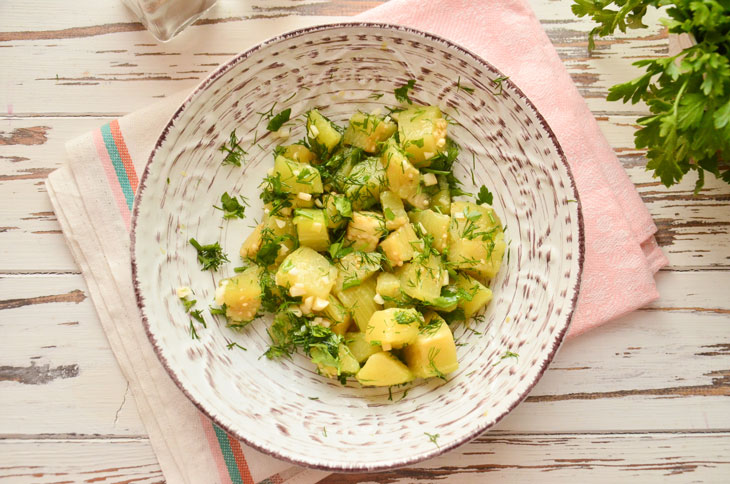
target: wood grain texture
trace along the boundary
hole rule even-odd
[[[334,474],[322,480],[321,484],[371,484],[442,483],[475,484],[487,482],[527,483],[572,481],[610,484],[628,479],[643,483],[723,482],[730,472],[730,433],[714,433],[679,434],[671,433],[611,434],[524,434],[486,435],[457,450],[447,458],[434,459],[425,465],[374,474]],[[153,484],[164,482],[147,441],[142,439],[86,440],[73,439],[15,440],[0,441],[0,482],[11,484],[38,484],[86,482]],[[97,460],[97,456],[105,456],[103,463]]]

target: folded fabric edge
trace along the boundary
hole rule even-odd
[[[73,231],[64,206],[73,204],[76,211],[84,210],[72,199],[80,199],[81,195],[72,177],[68,166],[64,165],[50,174],[46,181],[46,186],[49,197],[69,248],[82,273],[91,299],[95,309],[99,313],[99,320],[109,316],[101,290],[92,276],[90,266],[84,255],[86,251],[81,248],[70,235]],[[148,416],[142,421],[148,433],[162,435],[160,426],[142,388],[136,388],[137,377],[126,373],[134,370],[131,364],[121,364],[125,361],[130,362],[123,345],[115,332],[104,331],[121,370],[131,388],[135,403],[140,409],[139,416]],[[164,476],[173,482],[187,482],[163,438],[149,439]],[[98,246],[90,250],[101,250]]]

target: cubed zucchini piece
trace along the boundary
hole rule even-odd
[[[301,192],[305,193],[314,194],[322,193],[323,189],[322,183],[319,171],[311,165],[290,160],[280,154],[276,157],[274,167],[274,177],[279,176],[281,183],[281,189],[288,193],[297,194]]]
[[[262,269],[257,266],[250,266],[241,273],[229,279],[225,279],[220,282],[216,290],[215,301],[219,306],[226,305],[226,317],[235,322],[244,322],[253,320],[261,304],[261,287],[259,283],[259,279]]]
[[[389,119],[391,118],[384,119],[378,116],[366,114],[361,112],[356,112],[350,119],[344,135],[344,143],[350,145],[358,147],[369,153],[375,153],[378,148],[378,143],[382,142],[393,135],[397,128],[396,124]]]
[[[445,214],[450,214],[451,199],[450,188],[447,180],[444,175],[437,175],[438,183],[438,190],[431,198],[431,208],[435,211]]]
[[[376,279],[371,277],[363,282],[359,285],[340,291],[337,295],[343,306],[352,316],[361,332],[367,326],[373,313],[377,311],[381,307],[375,303],[376,289]]]
[[[465,274],[458,274],[454,281],[456,286],[461,289],[472,295],[472,300],[467,300],[463,299],[459,302],[458,306],[463,309],[466,319],[470,318],[477,313],[491,301],[493,296],[491,289],[485,286],[475,279]]]
[[[406,201],[413,207],[417,209],[422,210],[428,209],[431,205],[431,196],[427,192],[421,191],[421,187],[419,185],[419,191],[412,196],[407,198]]]
[[[325,251],[329,248],[330,244],[329,234],[327,228],[327,223],[324,210],[318,209],[296,209],[293,221],[296,228],[299,242],[301,246],[309,247],[317,251]]]
[[[258,251],[261,245],[262,235],[262,231],[264,227],[264,223],[262,222],[256,226],[252,233],[246,238],[241,247],[239,252],[241,257],[245,259],[254,257]]]
[[[302,163],[311,164],[317,161],[315,153],[314,153],[301,143],[297,143],[295,144],[279,147],[283,149],[283,156],[291,160]]]
[[[491,279],[497,274],[506,247],[501,222],[492,208],[485,205],[479,205],[469,202],[453,202],[451,208],[451,221],[449,229],[449,239],[450,243],[448,260],[457,267],[480,278]]]
[[[288,288],[290,295],[294,297],[301,296],[303,299],[310,296],[323,299],[327,298],[337,278],[337,269],[323,256],[309,247],[300,247],[287,256],[281,264],[276,274],[276,284],[283,287]]]
[[[383,210],[387,230],[395,230],[408,222],[408,217],[401,199],[395,192],[389,191],[385,191],[380,194],[380,200]]]
[[[423,316],[415,309],[391,308],[377,311],[373,314],[364,331],[367,340],[371,343],[380,344],[383,349],[387,351],[393,348],[400,348],[412,342],[418,334],[420,326],[423,322]]]
[[[306,127],[309,144],[322,159],[328,158],[338,145],[342,139],[342,135],[338,126],[337,126],[324,116],[318,110],[314,109],[306,112]]]
[[[328,298],[329,304],[321,311],[333,324],[329,327],[335,334],[342,335],[349,329],[352,321],[352,316],[345,308],[341,302],[331,293]]]
[[[343,290],[359,285],[381,269],[381,264],[382,254],[375,252],[368,253],[359,251],[355,251],[348,254],[337,261],[338,275],[337,281],[335,285],[335,292],[339,293]]]
[[[437,106],[415,106],[398,113],[398,122],[400,142],[410,161],[416,166],[428,166],[431,158],[446,147],[446,139],[448,123]]]
[[[441,292],[441,288],[445,285],[448,272],[444,269],[440,258],[432,254],[425,257],[419,254],[412,262],[406,264],[396,272],[399,277],[402,290],[410,297],[424,301],[430,301],[440,296]]]
[[[418,211],[410,211],[409,216],[412,223],[420,227],[429,235],[433,238],[432,246],[441,253],[448,245],[448,234],[449,230],[450,216],[445,214],[440,214],[429,209]]]
[[[400,280],[395,274],[383,272],[377,276],[376,290],[378,294],[385,297],[392,298],[396,298],[400,296]]]
[[[327,220],[327,227],[334,229],[338,228],[345,224],[352,216],[352,206],[350,200],[344,195],[333,193],[324,196],[324,207]]]
[[[310,352],[313,363],[317,364],[319,370],[321,374],[330,378],[336,378],[341,375],[354,375],[360,370],[360,365],[346,345],[341,343],[338,347],[338,355],[335,357],[322,347],[313,347]]]
[[[363,157],[363,152],[361,149],[352,147],[338,149],[323,166],[330,172],[335,171],[331,180],[332,184],[337,191],[344,193],[345,183],[353,167],[362,161]]]
[[[355,211],[348,225],[346,235],[346,239],[350,241],[354,249],[366,252],[372,252],[376,249],[381,237],[387,234],[387,230],[385,226],[385,221],[382,215],[376,212],[368,211]]]
[[[355,210],[367,209],[378,202],[381,191],[385,189],[386,179],[385,171],[377,158],[368,158],[353,167],[346,179],[343,186],[346,195]]]
[[[359,363],[366,361],[371,355],[383,351],[379,344],[372,344],[368,342],[364,333],[358,332],[347,332],[344,337],[345,342],[352,354]]]
[[[451,330],[442,318],[435,313],[431,313],[426,316],[427,324],[418,334],[414,340],[403,350],[403,357],[408,367],[416,377],[427,378],[434,376],[442,377],[458,369],[458,365],[455,342]]]
[[[400,198],[405,200],[414,196],[419,192],[420,176],[419,170],[413,166],[407,158],[406,155],[398,145],[394,138],[390,138],[387,143],[381,157],[381,162],[386,172],[386,177],[389,189],[397,194]]]
[[[276,250],[276,257],[273,264],[279,264],[294,248],[296,244],[296,231],[291,218],[277,215],[273,216],[265,214],[263,222],[264,226],[261,232],[261,240],[259,250]],[[278,250],[274,247],[278,245]]]
[[[407,223],[388,235],[380,244],[382,249],[391,265],[395,267],[402,266],[404,262],[412,259],[416,249],[420,248],[421,244],[411,224]]]
[[[398,358],[386,351],[382,351],[369,357],[365,364],[356,375],[357,380],[364,386],[391,386],[406,383],[414,379],[412,372]]]

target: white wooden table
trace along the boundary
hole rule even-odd
[[[274,33],[318,22],[321,15],[353,15],[381,2],[362,0],[223,0],[202,20],[171,43],[159,45],[117,0],[3,0],[0,11],[0,482],[27,483],[76,482],[155,483],[164,481],[126,385],[87,297],[85,284],[66,246],[44,189],[43,179],[63,161],[65,141],[112,119],[184,88],[191,88],[221,61]],[[692,196],[692,180],[667,190],[644,171],[645,157],[632,146],[636,115],[646,114],[645,107],[605,102],[607,87],[637,74],[630,63],[639,58],[664,55],[667,49],[666,33],[657,28],[598,42],[598,52],[588,57],[585,38],[592,24],[572,17],[569,1],[531,0],[535,11],[659,226],[658,239],[671,264],[658,275],[660,301],[566,344],[532,395],[493,431],[461,450],[459,467],[432,465],[374,475],[336,475],[322,481],[327,483],[404,482],[615,482],[629,477],[637,482],[730,482],[730,187],[712,180],[700,195]]]

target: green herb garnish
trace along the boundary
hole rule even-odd
[[[238,166],[240,167],[243,161],[245,161],[244,157],[248,154],[240,145],[240,141],[236,134],[235,128],[229,135],[229,141],[218,148],[220,152],[226,153],[226,155],[222,162],[223,166],[228,164]]]
[[[438,445],[437,439],[441,436],[438,434],[431,434],[427,432],[424,432],[424,433],[429,439],[429,440],[439,448],[440,448],[439,443]]]
[[[202,270],[209,270],[207,269],[217,270],[223,262],[229,262],[229,260],[217,241],[212,244],[202,245],[192,238],[189,241],[197,251],[197,259],[202,266]]]
[[[267,131],[276,131],[280,129],[283,124],[289,121],[291,113],[291,108],[287,108],[271,118],[268,123],[266,127]]]
[[[402,103],[405,102],[412,105],[412,101],[408,95],[409,90],[412,90],[415,86],[415,80],[411,79],[405,84],[400,87],[394,90],[395,99]]]
[[[475,202],[479,205],[485,204],[492,205],[493,201],[493,194],[485,187],[487,186],[482,185],[479,191]]]
[[[221,197],[221,207],[214,206],[215,209],[220,210],[224,212],[224,219],[237,218],[244,219],[246,206],[249,206],[247,199],[243,196],[239,196],[244,205],[240,204],[236,197],[232,197],[226,192],[224,192]]]

